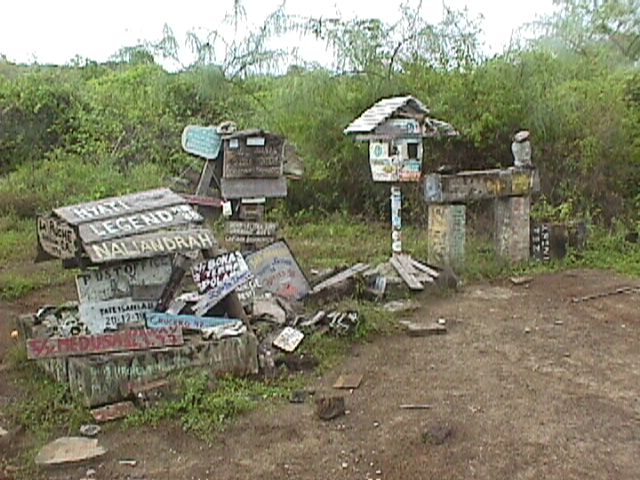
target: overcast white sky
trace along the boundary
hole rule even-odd
[[[205,31],[219,27],[226,13],[231,10],[233,0],[211,0],[207,1],[189,0],[111,0],[107,1],[77,0],[4,0],[0,9],[0,54],[6,55],[10,61],[64,64],[77,55],[99,61],[105,61],[121,47],[134,45],[145,40],[155,40],[161,38],[163,25],[169,24],[181,43],[187,30],[201,28]],[[488,52],[499,52],[509,41],[513,32],[523,24],[552,11],[552,0],[446,0],[447,7],[461,9],[467,6],[473,15],[483,15],[484,40]],[[286,11],[293,14],[333,17],[338,11],[344,19],[356,16],[371,18],[376,17],[390,22],[398,18],[398,0],[344,0],[340,2],[317,0],[287,0]],[[281,0],[243,0],[249,25],[257,25],[280,4]],[[442,0],[423,0],[423,12],[428,21],[436,24],[442,17]],[[301,51],[304,60],[320,61],[328,56],[321,45],[305,43]]]

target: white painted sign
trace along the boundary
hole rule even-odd
[[[275,339],[273,342],[274,346],[283,350],[287,352],[293,352],[303,340],[304,334],[300,331],[291,327],[285,327],[279,335]]]
[[[104,267],[92,270],[85,270],[76,277],[76,283],[78,298],[81,303],[105,301],[116,298],[129,297],[133,295],[134,287],[160,286],[168,283],[172,270],[172,262],[170,256],[162,256],[123,263],[112,267]]]
[[[95,334],[117,330],[120,325],[130,323],[145,322],[147,314],[155,308],[157,302],[149,300],[135,301],[131,297],[127,298],[115,299],[109,301],[82,303],[79,306],[80,321],[85,324],[90,332]]]

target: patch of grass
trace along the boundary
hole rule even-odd
[[[89,411],[72,398],[67,386],[56,382],[49,377],[31,361],[27,360],[25,347],[21,346],[14,346],[10,351],[8,358],[12,369],[17,373],[16,378],[17,385],[23,392],[20,399],[8,406],[8,413],[15,423],[36,438],[38,444],[42,444],[50,439],[54,433],[59,433],[64,435],[75,434],[80,426],[90,420]]]
[[[41,270],[26,274],[18,271],[8,271],[0,273],[0,300],[5,300],[9,301],[17,299],[33,291],[52,286],[61,284],[73,278],[73,272],[66,270],[61,270],[58,265],[51,264],[46,266]]]
[[[128,418],[125,422],[126,427],[146,424],[157,425],[160,421],[170,419],[179,421],[185,431],[192,432],[202,440],[211,440],[213,434],[221,429],[239,415],[255,409],[264,401],[286,398],[301,384],[299,379],[278,380],[270,383],[231,377],[225,377],[212,381],[206,371],[195,371],[179,377],[179,391],[180,399],[173,401],[165,401]]]
[[[8,215],[0,218],[0,262],[6,263],[10,261],[22,261],[33,258],[35,255],[36,229],[34,220],[29,219],[19,218],[15,215]]]

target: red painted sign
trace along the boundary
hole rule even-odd
[[[184,343],[181,328],[176,327],[156,329],[133,329],[110,334],[83,335],[68,337],[56,337],[44,339],[27,339],[27,354],[29,359],[37,359],[86,355],[100,353],[135,350],[140,350],[168,346],[178,346]]]

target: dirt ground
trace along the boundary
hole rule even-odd
[[[473,479],[640,479],[640,293],[627,293],[574,304],[570,298],[639,283],[606,271],[578,270],[535,277],[529,286],[513,286],[509,281],[471,285],[449,298],[422,297],[423,308],[411,315],[416,322],[430,322],[444,317],[449,330],[446,335],[414,338],[400,334],[355,346],[340,366],[311,383],[317,395],[334,393],[331,386],[340,373],[362,373],[365,379],[359,389],[345,393],[348,415],[325,423],[315,417],[313,404],[280,404],[258,410],[238,420],[208,446],[174,427],[148,428],[132,431],[113,425],[100,438],[110,452],[98,461],[79,466],[46,470],[44,476],[54,479],[81,479],[89,468],[96,469],[95,479]],[[53,292],[39,293],[13,305],[0,305],[0,355],[4,355],[8,341],[7,318],[18,312],[33,309]],[[6,369],[2,370],[0,400],[11,401]],[[398,407],[407,403],[430,404],[429,410],[405,410]],[[437,441],[423,441],[425,432],[448,433]],[[118,465],[120,459],[137,459],[136,467]],[[62,290],[72,298],[71,289]]]

